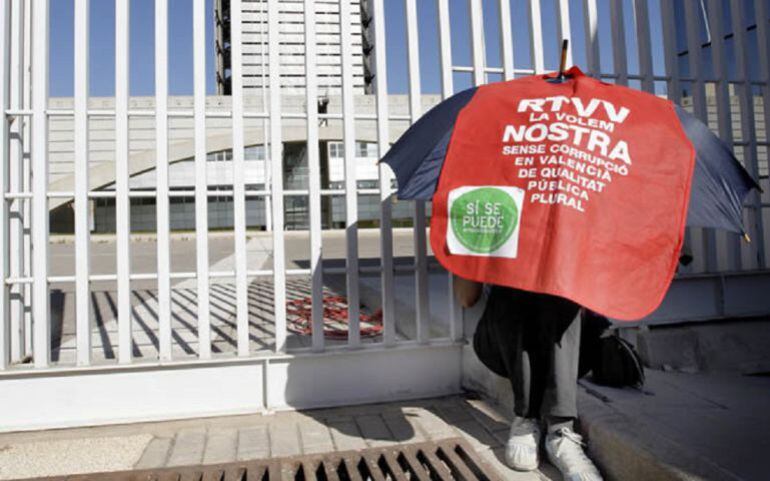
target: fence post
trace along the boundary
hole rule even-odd
[[[155,89],[156,115],[155,119],[156,141],[156,191],[157,251],[159,346],[159,359],[165,362],[172,359],[171,293],[170,274],[170,219],[168,142],[168,0],[155,0]]]
[[[585,42],[587,69],[590,75],[598,79],[601,75],[600,58],[600,53],[598,29],[598,13],[596,0],[584,0],[584,20]]]
[[[649,11],[647,0],[634,0],[634,15],[638,47],[639,69],[641,77],[641,87],[644,92],[654,93],[653,65],[652,60],[650,33]]]
[[[33,112],[32,129],[32,211],[33,287],[33,318],[34,330],[33,347],[35,368],[46,368],[50,361],[50,323],[48,273],[49,253],[48,239],[49,235],[48,188],[48,120],[46,111],[48,102],[49,10],[48,0],[35,0],[32,17],[33,29],[31,37],[32,45],[32,108]]]
[[[715,75],[717,111],[719,137],[734,150],[734,141],[732,127],[731,103],[729,93],[729,70],[727,62],[722,13],[722,0],[709,0],[708,5],[709,9],[708,22],[711,38],[712,69]],[[728,239],[726,232],[718,231],[716,235],[717,253],[727,253],[727,256],[722,263],[717,256],[717,264],[721,270],[741,270],[740,247],[736,239]]]
[[[759,171],[758,167],[753,87],[751,81],[747,58],[749,54],[743,11],[743,1],[730,0],[736,73],[739,81],[734,87],[737,93],[740,109],[742,140],[745,144],[743,148],[744,165],[755,179],[759,179]],[[750,203],[747,207],[749,221],[747,226],[751,233],[752,244],[744,244],[741,240],[733,238],[733,242],[738,242],[740,251],[744,256],[742,263],[747,269],[757,269],[765,264],[763,249],[764,243],[764,230],[761,209],[761,199],[759,193],[755,191],[749,194]],[[767,17],[758,19],[757,23],[767,23]]]
[[[427,342],[430,336],[429,283],[427,264],[426,209],[425,201],[414,200],[414,244],[415,266],[415,285],[416,337],[419,342]],[[408,95],[409,99],[410,125],[417,121],[422,114],[421,97],[421,84],[419,50],[419,40],[417,20],[417,9],[415,0],[405,0],[409,89]]]
[[[340,38],[342,61],[342,99],[343,121],[344,169],[346,209],[346,265],[347,287],[348,317],[348,347],[358,347],[360,343],[359,273],[358,252],[358,200],[356,174],[356,152],[353,85],[353,78],[351,16],[350,0],[339,0]]]
[[[383,341],[386,346],[395,345],[394,284],[392,225],[392,206],[391,202],[393,174],[388,165],[380,164],[378,168],[379,185],[380,213],[381,284],[382,289],[383,329]],[[380,159],[384,157],[390,147],[389,136],[389,112],[386,68],[387,64],[386,57],[385,13],[383,0],[373,0],[373,14],[375,41],[375,82],[378,154]]]
[[[703,68],[701,60],[701,45],[697,21],[702,18],[695,9],[695,2],[684,2],[685,12],[687,46],[689,66],[689,76],[692,80],[691,87],[694,115],[704,123],[708,124],[708,119]],[[708,272],[714,272],[717,268],[716,243],[713,229],[701,229],[702,243],[698,244],[702,247],[704,270]]]
[[[121,364],[130,363],[132,359],[132,320],[130,270],[130,209],[129,186],[129,129],[128,108],[129,86],[129,42],[130,20],[130,0],[116,0],[116,22],[115,31],[116,39],[115,62],[116,67],[115,80],[115,131],[116,213],[117,282],[118,325],[119,333],[119,360]]]
[[[318,129],[319,125],[318,108],[318,85],[316,73],[316,35],[315,0],[305,0],[305,14],[304,18],[305,32],[305,61],[307,152],[309,179],[309,210],[311,291],[312,304],[311,309],[312,337],[312,349],[317,352],[323,351],[325,342],[323,312],[324,307],[323,292],[322,233],[321,217],[322,213],[321,202],[319,139]]]
[[[234,221],[234,232],[236,303],[237,349],[239,356],[248,356],[250,348],[249,343],[249,318],[247,265],[246,234],[246,214],[245,181],[243,173],[246,167],[244,161],[245,150],[244,133],[243,80],[243,17],[241,0],[231,0],[230,5],[231,37],[230,41],[231,63],[231,89],[232,131],[233,141],[232,150]]]
[[[530,0],[528,4],[530,24],[531,40],[531,53],[533,69],[535,74],[541,74],[545,71],[544,62],[543,37],[542,26],[541,5],[539,0]]]
[[[450,24],[450,16],[448,0],[438,0],[437,7],[439,26],[440,63],[442,83],[442,99],[446,99],[454,95]],[[454,295],[454,275],[450,272],[448,276],[448,290],[450,314],[449,336],[452,341],[459,341],[464,337],[463,326],[463,309],[459,302]],[[508,52],[503,44],[504,70],[506,78],[513,78],[513,62],[512,43],[508,43]],[[506,30],[510,33],[510,10],[506,16],[502,13],[505,8],[504,3],[509,8],[508,0],[500,0],[502,41],[506,42],[506,38],[511,41],[510,36],[506,37]]]
[[[511,11],[510,0],[499,0],[500,30],[500,40],[502,56],[503,70],[503,76],[504,80],[510,80],[514,78],[514,61],[513,40],[511,22]]]
[[[286,352],[286,292],[285,265],[283,177],[281,103],[281,95],[280,62],[276,60],[280,58],[279,40],[280,36],[279,27],[279,0],[268,0],[268,30],[269,80],[270,95],[269,102],[270,144],[271,174],[270,180],[271,184],[273,244],[273,261],[275,332],[275,353]]]
[[[9,183],[9,123],[6,111],[9,107],[11,77],[10,66],[10,45],[11,39],[10,16],[11,2],[5,2],[0,9],[0,79],[2,79],[2,88],[0,92],[0,111],[2,118],[0,125],[0,192],[2,196],[0,208],[0,268],[0,330],[0,370],[6,369],[10,363],[11,345],[11,331],[8,288],[5,281],[9,272],[9,259],[8,228],[9,214],[8,201],[5,197]]]
[[[470,12],[471,40],[471,47],[473,67],[473,82],[476,87],[486,83],[486,63],[484,39],[484,34],[483,5],[481,0],[468,0],[468,7]]]
[[[767,21],[757,21],[757,34],[759,69],[760,73],[763,107],[763,116],[765,128],[765,141],[769,143],[766,148],[766,156],[770,157],[770,57],[770,35]],[[770,15],[770,7],[767,2],[757,1],[755,4],[755,18],[762,19],[768,19]],[[770,258],[765,250],[768,247],[766,243],[759,246],[764,255],[764,263],[758,267],[762,268],[766,268],[770,267]],[[762,208],[760,208],[759,216],[763,214]],[[766,157],[766,162],[770,163],[770,159]]]
[[[10,108],[16,110],[24,110],[24,81],[28,79],[24,65],[25,52],[24,37],[26,33],[25,19],[26,1],[10,2],[10,38],[8,46],[10,56],[9,103]],[[10,362],[19,362],[28,354],[27,339],[30,333],[26,326],[26,308],[28,284],[9,284]],[[10,258],[9,275],[12,278],[26,277],[25,264],[28,261],[24,247],[27,236],[28,225],[24,221],[24,214],[29,210],[28,199],[18,198],[9,201],[9,252],[14,253]],[[9,173],[8,190],[17,194],[25,190],[24,169],[28,159],[25,158],[25,127],[29,122],[28,116],[19,116],[9,123]],[[16,207],[10,210],[11,204]]]
[[[91,349],[89,260],[90,240],[89,211],[89,149],[88,88],[89,64],[88,60],[89,44],[89,0],[75,0],[75,10],[74,83],[74,144],[75,194],[74,201],[75,223],[75,268],[76,282],[75,289],[77,361],[77,365],[89,365],[91,358]]]
[[[612,39],[612,47],[614,72],[617,76],[616,81],[617,84],[627,86],[628,82],[627,54],[626,49],[625,29],[623,0],[610,0],[610,11]]]
[[[208,209],[208,197],[206,135],[206,69],[205,0],[194,0],[193,7],[194,81],[194,127],[195,161],[195,211],[197,267],[196,271],[197,287],[198,346],[200,359],[209,359],[211,354],[209,287]]]

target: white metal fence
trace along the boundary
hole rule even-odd
[[[4,285],[0,299],[0,370],[9,373],[52,370],[50,283],[69,283],[74,286],[76,365],[63,368],[81,371],[93,365],[93,283],[107,281],[116,282],[117,364],[134,364],[132,286],[139,281],[157,281],[157,357],[148,364],[156,367],[178,359],[175,352],[173,280],[195,278],[195,355],[201,361],[212,360],[212,278],[232,278],[234,293],[236,360],[285,355],[287,348],[287,276],[309,276],[313,326],[311,346],[295,352],[309,354],[350,349],[388,350],[400,346],[453,345],[462,338],[462,314],[450,295],[446,336],[431,336],[430,275],[426,236],[426,205],[417,201],[413,208],[413,271],[416,333],[413,340],[402,340],[396,333],[396,274],[406,267],[395,265],[392,219],[392,175],[386,166],[379,167],[379,261],[375,267],[359,266],[358,195],[363,192],[356,182],[355,148],[362,122],[374,123],[379,156],[383,156],[405,120],[413,123],[424,112],[417,0],[403,0],[408,82],[408,115],[391,113],[388,84],[386,0],[372,0],[364,5],[371,16],[369,39],[374,45],[373,113],[357,111],[353,64],[352,1],[320,1],[336,4],[341,38],[341,111],[318,112],[316,0],[292,1],[304,9],[305,63],[304,111],[286,111],[281,93],[281,64],[270,60],[267,75],[269,99],[262,110],[248,110],[243,83],[243,10],[250,1],[231,0],[232,103],[230,109],[207,110],[206,65],[205,0],[193,0],[194,74],[193,108],[177,111],[169,106],[168,0],[155,0],[155,108],[132,111],[129,101],[129,0],[116,0],[114,109],[91,109],[89,102],[89,0],[74,0],[74,98],[72,110],[52,109],[49,104],[49,0],[12,0],[0,8],[0,77],[3,81],[0,108],[5,114],[0,136],[4,201],[0,214],[0,244]],[[708,1],[710,12],[721,12],[725,4],[732,24],[724,26],[725,16],[710,14],[704,26],[700,0],[681,0],[684,16],[673,16],[674,2],[639,0],[527,1],[429,0],[435,13],[442,98],[453,94],[458,75],[471,75],[473,85],[545,71],[545,44],[559,41],[544,36],[544,22],[552,22],[559,38],[572,38],[571,47],[583,53],[586,72],[608,81],[669,95],[716,128],[756,177],[763,171],[762,185],[767,189],[768,137],[764,127],[770,123],[770,75],[767,1]],[[210,271],[207,199],[212,195],[206,180],[207,123],[225,117],[231,122],[233,160],[234,260],[231,272]],[[172,272],[169,200],[179,194],[169,189],[169,123],[176,118],[193,118],[194,126],[196,272]],[[689,229],[687,239],[696,260],[681,275],[763,271],[768,268],[768,195],[752,197],[745,216],[752,243],[709,230]],[[321,216],[323,196],[344,195],[346,209],[344,270],[350,323],[346,346],[330,348],[323,337],[322,301],[324,291]],[[307,145],[318,146],[320,122],[340,122],[345,156],[345,190],[323,193],[320,182],[321,160],[318,148],[308,148],[309,185],[306,191],[285,192],[282,163],[285,122],[303,121]],[[150,273],[135,273],[131,263],[130,198],[152,196],[157,203],[156,270]],[[49,259],[49,201],[73,199],[75,226],[75,275],[52,277]],[[94,275],[88,219],[89,200],[114,197],[116,208],[116,272]],[[129,190],[129,126],[132,118],[154,119],[156,189],[140,193]],[[98,191],[89,181],[89,119],[96,117],[114,118],[115,191]],[[51,191],[49,181],[49,120],[62,117],[74,119],[74,182],[72,191]],[[246,198],[269,197],[273,228],[271,269],[248,269]],[[305,194],[309,200],[309,266],[299,269],[287,268],[284,197]],[[266,127],[271,182],[263,191],[248,190],[244,180],[245,122],[259,119]],[[255,352],[250,339],[250,282],[255,278],[272,280],[273,353]],[[384,331],[378,342],[364,343],[360,337],[360,273],[378,272]],[[287,0],[263,0],[267,13],[267,53],[270,59],[280,58],[280,9]],[[460,65],[453,56],[452,29],[459,22],[469,22],[471,65]],[[514,33],[527,24],[530,66],[515,63]],[[499,40],[499,61],[488,60],[490,37]],[[575,10],[582,11],[582,39],[573,35]],[[653,56],[664,55],[665,72],[655,72]],[[759,62],[759,77],[750,76],[750,65]],[[747,4],[757,22],[747,27]],[[602,69],[604,57],[611,57],[612,71]],[[702,31],[707,26],[711,42],[704,46]],[[492,33],[485,18],[499,19]],[[556,18],[542,18],[546,5]],[[629,58],[636,58],[636,68],[629,68]],[[677,39],[686,39],[684,52]],[[23,362],[30,354],[34,364]]]

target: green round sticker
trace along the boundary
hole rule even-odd
[[[450,212],[450,223],[455,236],[464,247],[473,252],[487,254],[495,251],[508,241],[514,231],[518,221],[519,213],[514,199],[506,192],[500,189],[492,187],[484,187],[472,190],[460,195],[452,204]]]

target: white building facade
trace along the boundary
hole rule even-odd
[[[306,87],[305,62],[305,39],[304,22],[305,0],[279,0],[278,5],[279,15],[280,43],[278,54],[280,59],[280,80],[282,92],[289,94],[303,95]],[[339,2],[335,0],[315,0],[316,38],[315,60],[320,100],[330,95],[339,95],[342,89],[342,63]],[[269,88],[268,81],[269,57],[267,49],[268,21],[268,0],[251,0],[242,2],[243,12],[241,18],[243,45],[243,86],[245,90]],[[371,75],[368,68],[373,47],[364,38],[365,25],[370,19],[366,8],[366,1],[350,0],[350,39],[353,50],[351,60],[353,71],[353,90],[361,95],[371,83]],[[218,94],[227,94],[231,92],[231,70],[230,0],[215,0],[217,70]]]

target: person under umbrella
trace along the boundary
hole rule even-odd
[[[581,311],[585,308],[617,320],[640,319],[656,309],[670,285],[683,244],[685,225],[721,228],[744,235],[741,217],[742,202],[757,184],[733,156],[732,152],[701,123],[667,100],[649,94],[595,80],[573,67],[564,75],[537,75],[466,90],[441,103],[412,125],[382,160],[397,174],[399,198],[433,200],[430,242],[437,260],[455,275],[455,295],[466,308],[487,297],[487,303],[472,342],[479,359],[493,372],[509,379],[513,390],[514,416],[506,448],[506,462],[516,470],[533,470],[539,465],[539,445],[545,428],[545,453],[567,480],[600,480],[601,474],[584,452],[582,438],[575,430]]]

